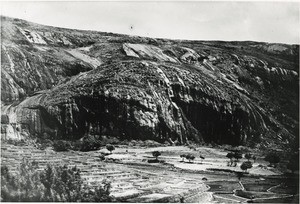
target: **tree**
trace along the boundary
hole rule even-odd
[[[112,153],[112,151],[116,149],[115,148],[113,145],[109,144],[107,144],[106,147],[109,152],[110,150],[111,155]]]
[[[278,154],[275,152],[271,152],[269,153],[268,153],[264,159],[266,161],[270,163],[270,166],[272,166],[276,167],[276,164],[280,162],[280,158]]]
[[[245,157],[249,162],[252,157],[252,154],[248,153],[246,153],[244,157]]]
[[[232,166],[233,162],[234,154],[231,152],[230,152],[225,156],[230,159],[230,166]]]
[[[186,156],[186,154],[183,154],[179,156],[181,157],[183,162],[184,162],[184,160]]]
[[[236,158],[236,162],[239,162],[239,159],[243,158],[242,157],[242,153],[238,151],[234,153],[234,158]]]
[[[156,158],[157,161],[158,159],[158,157],[162,154],[158,151],[154,151],[153,153],[152,151],[152,155]]]
[[[248,171],[246,170],[252,168],[252,163],[250,161],[247,161],[243,162],[241,166],[239,167],[246,172]]]

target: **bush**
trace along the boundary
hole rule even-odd
[[[89,151],[96,150],[100,149],[100,148],[102,145],[101,141],[95,136],[86,136],[82,138],[82,141],[80,145],[81,145],[80,150],[83,151]]]
[[[108,151],[110,151],[111,154],[114,149],[115,151],[115,147],[113,145],[107,144],[106,147]]]
[[[53,146],[54,150],[59,152],[62,151],[69,151],[67,150],[71,149],[71,143],[68,141],[61,140],[57,140],[53,142]]]
[[[269,153],[268,153],[264,159],[266,161],[270,163],[270,166],[274,165],[272,166],[276,167],[276,164],[280,162],[280,158],[278,154],[275,152],[271,152]]]
[[[8,142],[6,143],[16,146],[22,146],[26,145],[26,143],[24,139],[18,140],[9,139],[5,141]]]
[[[111,202],[113,198],[109,197],[111,184],[105,181],[99,186],[95,188],[92,188],[82,184],[83,182],[80,176],[80,170],[75,167],[70,169],[66,166],[53,167],[48,164],[44,171],[38,173],[36,163],[32,162],[24,161],[20,166],[18,174],[14,177],[13,177],[6,166],[1,166],[1,201],[8,202],[50,202]]]

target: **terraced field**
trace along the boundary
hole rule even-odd
[[[99,158],[99,152],[90,152],[86,153],[82,152],[60,152],[58,153],[51,150],[39,150],[29,146],[17,146],[6,144],[2,144],[1,149],[1,165],[7,165],[12,172],[15,173],[23,159],[23,158],[37,162],[39,166],[39,170],[43,170],[48,162],[54,165],[61,165],[66,164],[70,167],[75,166],[79,168],[81,172],[81,176],[84,180],[84,182],[92,186],[96,186],[105,179],[111,182],[112,186],[111,193],[117,200],[135,202],[163,202],[170,201],[177,202],[184,197],[186,201],[192,202],[196,202],[200,199],[206,201],[211,199],[211,193],[207,191],[209,187],[202,182],[199,178],[185,178],[174,174],[163,173],[160,171],[154,172],[150,170],[138,169],[125,165],[113,163],[106,161],[101,161]]]
[[[282,180],[274,172],[267,169],[258,171],[258,169],[253,170],[253,176],[248,176],[244,177],[239,181],[236,175],[232,172],[212,171],[204,169],[207,167],[222,168],[226,169],[226,159],[221,150],[214,150],[211,148],[201,147],[201,153],[206,157],[205,161],[202,161],[197,157],[193,163],[186,162],[182,162],[179,155],[184,152],[194,152],[200,150],[191,150],[187,147],[158,147],[154,148],[119,146],[110,156],[109,154],[103,162],[98,155],[109,152],[104,148],[97,151],[85,152],[72,151],[64,152],[56,152],[49,148],[45,150],[40,150],[30,146],[16,146],[8,144],[2,144],[1,149],[1,165],[7,165],[12,172],[15,173],[23,159],[26,159],[37,162],[40,170],[44,169],[48,163],[55,165],[62,165],[66,164],[70,167],[76,166],[80,169],[81,175],[85,183],[91,186],[98,186],[104,179],[111,182],[111,195],[121,202],[182,202],[193,203],[197,202],[230,203],[241,203],[253,199],[258,202],[292,202],[297,201],[297,186],[288,185],[284,185]],[[163,152],[160,158],[161,163],[148,163],[147,160],[152,157],[151,152],[159,149]],[[257,175],[257,172],[264,173],[264,175]]]

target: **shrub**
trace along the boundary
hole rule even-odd
[[[44,171],[38,173],[36,163],[33,162],[23,161],[17,175],[13,177],[6,166],[1,166],[1,201],[8,202],[26,202],[24,201],[33,202],[111,202],[113,198],[109,197],[111,184],[105,181],[102,184],[95,188],[84,185],[80,176],[80,171],[76,167],[72,168],[65,166],[53,167],[48,164]]]
[[[115,151],[115,147],[113,145],[107,144],[106,147],[108,151],[110,151],[111,154],[114,149]]]
[[[95,136],[86,136],[84,137],[83,137],[80,146],[81,144],[80,150],[83,151],[89,151],[96,150],[100,149],[100,148],[102,145],[100,139]]]
[[[61,140],[57,140],[53,142],[53,146],[54,150],[59,152],[60,151],[69,151],[67,150],[71,149],[71,143],[69,141]]]

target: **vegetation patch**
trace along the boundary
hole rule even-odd
[[[36,162],[31,162],[24,160],[21,164],[18,172],[14,175],[11,174],[7,166],[1,166],[1,201],[6,202],[83,202],[110,202],[114,200],[110,196],[110,183],[104,181],[104,182],[95,188],[84,185],[80,175],[80,171],[77,167],[69,168],[66,165],[53,167],[52,165],[48,165],[42,172],[38,171],[38,166]]]

